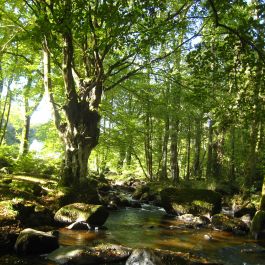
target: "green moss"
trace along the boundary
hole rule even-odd
[[[22,192],[32,194],[36,196],[40,195],[42,191],[42,190],[41,186],[33,182],[22,180],[13,180],[12,183],[9,184],[10,189],[13,191]]]
[[[210,209],[212,208],[211,204],[207,202],[199,200],[195,200],[191,203],[195,206],[197,206],[205,208]]]
[[[6,200],[8,201],[1,201],[0,204],[0,223],[1,225],[5,225],[13,223],[16,219],[18,215],[18,213],[17,211],[13,209],[13,204],[15,203],[11,200]]]
[[[94,226],[101,226],[106,220],[108,216],[108,212],[106,210],[102,205],[96,205],[80,203],[76,203],[68,205],[67,205],[61,208],[55,215],[55,220],[61,222],[69,224],[76,221],[83,221],[88,223],[89,225]]]
[[[251,229],[250,229],[252,234],[258,234],[263,232],[264,229],[265,231],[265,211],[261,210],[259,211],[257,211],[252,221],[251,225]]]
[[[222,199],[220,194],[211,190],[197,189],[183,189],[171,188],[167,188],[162,190],[160,194],[161,196],[161,200],[162,204],[166,210],[170,212],[170,208],[171,210],[173,202],[176,207],[177,204],[190,208],[185,212],[195,213],[193,214],[200,213],[204,213],[207,211],[212,214],[219,213],[221,209],[221,199]]]
[[[237,233],[239,232],[243,232],[245,233],[249,231],[249,229],[247,225],[241,220],[238,218],[233,217],[228,215],[222,214],[217,214],[212,217],[212,224],[214,228],[224,231]]]
[[[71,219],[77,219],[80,221],[86,221],[89,215],[95,212],[99,209],[100,205],[88,205],[79,203],[75,203],[75,204],[68,205],[62,208],[60,213],[65,216],[69,217]]]

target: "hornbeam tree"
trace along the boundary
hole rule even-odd
[[[187,22],[187,18],[179,15],[186,12],[195,1],[160,1],[156,0],[144,1],[135,0],[121,1],[95,0],[91,1],[77,0],[54,1],[46,0],[24,0],[25,8],[35,16],[35,20],[31,21],[32,28],[30,30],[37,42],[42,43],[42,48],[44,52],[44,75],[46,90],[50,95],[50,100],[54,109],[55,123],[65,146],[64,173],[65,184],[72,185],[77,185],[86,178],[88,159],[93,148],[98,144],[100,115],[100,105],[103,93],[113,88],[145,68],[147,64],[153,64],[175,52],[172,48],[157,56],[156,51],[161,43],[167,41],[167,34],[171,31],[175,32]],[[56,100],[56,92],[52,85],[51,62],[54,68],[60,67],[64,83],[64,98],[62,102]],[[189,35],[183,40],[183,44],[193,37]],[[153,58],[149,61],[150,50]]]

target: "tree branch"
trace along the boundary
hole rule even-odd
[[[198,31],[198,32],[178,45],[173,49],[169,52],[157,57],[153,59],[149,62],[143,65],[141,65],[137,68],[129,72],[125,75],[123,76],[111,85],[103,89],[106,91],[110,90],[119,84],[126,80],[132,76],[137,74],[139,71],[160,61],[167,58],[168,57],[174,53],[181,47],[192,40],[193,39],[200,35],[201,32],[205,26],[205,24],[201,26],[201,27]]]
[[[233,28],[220,22],[221,19],[220,18],[218,14],[218,12],[214,4],[214,0],[208,0],[214,15],[215,23],[216,27],[220,27],[225,29],[229,32],[238,37],[244,47],[244,44],[248,44],[251,48],[257,52],[260,58],[264,63],[265,61],[265,56],[263,52],[255,45],[249,36],[247,36],[241,32],[236,29]]]

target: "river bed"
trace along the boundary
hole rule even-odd
[[[76,231],[65,229],[60,229],[59,242],[61,246],[70,246],[79,245],[93,246],[99,243],[113,243],[135,248],[157,248],[177,251],[190,252],[209,259],[221,262],[225,265],[265,265],[265,250],[263,242],[257,242],[247,236],[235,236],[230,233],[205,229],[196,229],[184,228],[182,222],[175,217],[171,217],[166,214],[163,209],[146,205],[140,209],[134,208],[121,209],[116,211],[112,211],[105,225],[106,229],[97,231]],[[0,265],[22,264],[27,265],[54,265],[43,257],[31,257],[20,259],[14,256],[4,255],[0,257]]]

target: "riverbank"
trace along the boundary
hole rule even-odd
[[[261,264],[259,259],[264,256],[263,242],[254,240],[247,234],[237,234],[232,231],[219,231],[212,226],[211,221],[195,225],[196,216],[189,214],[178,216],[169,215],[161,206],[152,188],[144,188],[145,184],[140,182],[134,183],[114,183],[106,180],[98,182],[96,189],[99,201],[109,210],[109,217],[104,225],[103,229],[83,230],[70,230],[58,225],[54,221],[54,214],[60,208],[61,204],[69,194],[66,190],[61,189],[55,180],[21,176],[2,176],[0,183],[1,193],[1,248],[2,252],[1,263],[9,265],[18,263],[30,265],[41,264],[57,264],[53,261],[49,261],[43,256],[17,257],[11,250],[20,231],[28,227],[43,231],[58,230],[58,242],[60,247],[95,247],[101,244],[119,245],[133,249],[150,250],[158,249],[165,251],[188,253],[195,255],[198,259],[211,260],[219,264],[242,264],[242,262],[253,265]],[[154,255],[161,259],[159,252]],[[139,200],[132,199],[140,195]],[[152,255],[148,252],[143,255]],[[232,250],[236,255],[231,254]]]

